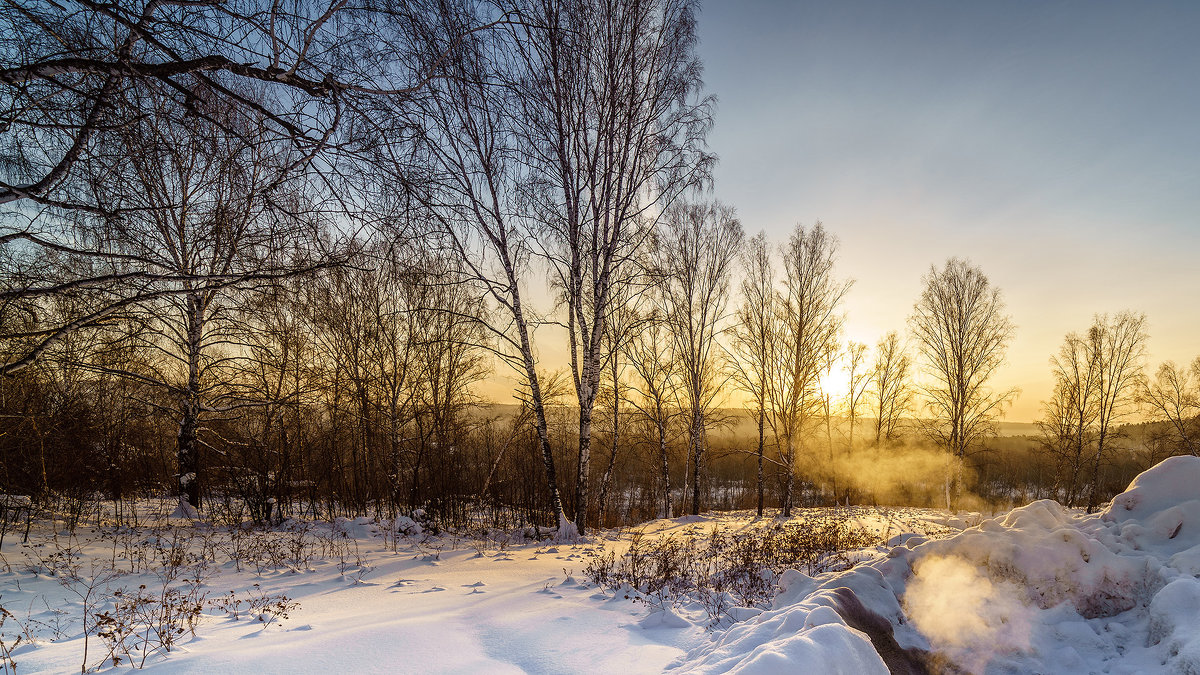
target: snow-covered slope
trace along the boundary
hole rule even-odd
[[[1200,457],[1172,457],[1141,475],[1101,514],[1083,515],[1049,500],[1038,501],[943,540],[911,538],[870,562],[842,574],[814,579],[790,572],[771,610],[732,627],[676,662],[675,669],[686,672],[778,672],[791,668],[804,672],[873,673],[957,670],[975,673],[1200,673]]]

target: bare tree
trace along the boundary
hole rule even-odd
[[[1200,357],[1196,357],[1187,370],[1171,361],[1162,362],[1152,379],[1147,380],[1139,396],[1141,404],[1160,420],[1166,422],[1170,429],[1170,444],[1180,450],[1193,455],[1200,454]]]
[[[1123,310],[1112,317],[1105,315],[1097,315],[1086,337],[1097,372],[1095,383],[1096,411],[1096,447],[1091,468],[1092,474],[1087,506],[1090,513],[1097,506],[1100,492],[1100,468],[1105,461],[1112,435],[1116,424],[1133,410],[1136,395],[1144,379],[1143,366],[1147,336],[1145,329],[1145,315]]]
[[[768,381],[768,419],[776,440],[779,464],[783,471],[783,516],[790,516],[793,508],[795,475],[805,436],[821,408],[820,378],[834,358],[839,346],[844,317],[839,311],[842,301],[853,282],[836,280],[833,273],[838,243],[819,222],[810,229],[797,225],[783,252],[784,272],[783,288],[774,304],[777,326],[772,349],[772,377]]]
[[[1091,447],[1091,425],[1083,426],[1088,435],[1082,434],[1075,405],[1079,393],[1070,382],[1056,382],[1049,399],[1042,403],[1042,418],[1037,420],[1039,446],[1054,459],[1056,481],[1055,490],[1056,498],[1068,507],[1073,506],[1078,499],[1081,472],[1084,464],[1084,450]]]
[[[406,157],[394,158],[390,151],[381,158],[384,170],[398,175],[398,180],[429,213],[443,244],[461,260],[466,280],[493,305],[492,319],[484,324],[494,342],[495,355],[522,375],[525,395],[537,433],[552,516],[562,537],[569,538],[578,534],[562,505],[533,331],[542,321],[527,301],[525,283],[542,224],[523,207],[520,186],[529,180],[520,162],[520,134],[512,110],[520,107],[512,98],[516,89],[507,85],[519,80],[509,56],[508,33],[469,33],[481,8],[448,4],[439,8],[436,19],[421,36],[426,62],[436,65],[438,77],[431,81],[421,103],[422,116],[411,123],[422,134],[418,148],[425,163],[437,172],[438,181],[411,182],[404,173],[410,163]]]
[[[246,404],[231,435],[236,437],[222,447],[223,464],[239,469],[238,490],[257,522],[288,515],[294,504],[315,501],[315,494],[300,492],[309,475],[310,436],[303,412],[306,405],[311,405],[317,383],[311,375],[314,343],[310,324],[304,317],[314,311],[312,306],[301,307],[299,287],[310,279],[292,278],[271,286],[261,293],[242,294],[231,336],[241,346],[242,356],[233,363],[235,385],[231,398]]]
[[[734,380],[742,390],[751,397],[757,426],[756,471],[757,515],[761,518],[764,508],[764,458],[767,405],[767,382],[773,376],[772,345],[775,335],[775,276],[770,249],[765,233],[761,232],[747,241],[742,257],[744,277],[741,284],[742,303],[737,310],[735,323],[731,329],[732,351],[730,361]]]
[[[470,388],[490,373],[492,364],[487,351],[489,337],[482,328],[482,322],[487,319],[477,297],[462,281],[462,262],[443,253],[425,251],[405,271],[402,283],[412,289],[412,346],[417,358],[415,379],[410,386],[414,396],[417,452],[411,464],[409,507],[416,509],[423,501],[421,471],[436,473],[437,469],[423,466],[421,455],[431,449],[436,450],[442,462],[451,459],[455,446],[465,440],[464,426],[468,408],[479,403]],[[386,354],[387,372],[398,369],[395,365],[404,361],[393,356],[390,340]],[[398,394],[388,390],[385,400],[391,419]],[[402,427],[396,424],[394,442],[399,444]],[[400,453],[393,449],[392,456],[397,457]]]
[[[593,0],[531,0],[513,4],[513,14],[522,17],[513,43],[522,68],[515,104],[520,106],[521,160],[529,169],[529,181],[523,186],[533,214],[545,226],[538,246],[553,270],[566,312],[571,364],[579,412],[579,443],[575,495],[575,524],[584,533],[588,511],[593,413],[600,382],[608,317],[617,301],[615,288],[632,282],[640,249],[652,230],[656,214],[670,205],[682,192],[706,181],[712,160],[702,143],[711,122],[711,98],[703,96],[695,33],[696,3],[692,0],[653,0],[645,2],[600,2]]]
[[[655,445],[657,449],[659,493],[662,497],[660,517],[669,519],[673,516],[671,492],[669,437],[670,427],[681,412],[678,402],[679,372],[675,352],[675,343],[667,333],[667,326],[658,315],[652,314],[643,321],[644,328],[636,333],[629,342],[628,353],[629,363],[638,376],[639,382],[631,387],[639,395],[631,398],[630,402],[653,428]]]
[[[997,393],[988,388],[988,382],[1003,362],[1006,349],[1015,329],[1004,308],[999,289],[993,287],[980,268],[962,259],[951,258],[940,271],[932,266],[923,279],[924,288],[910,319],[910,327],[924,361],[930,381],[923,389],[931,419],[925,428],[930,437],[956,459],[958,470],[946,489],[957,497],[962,488],[962,464],[966,455],[986,435],[993,432],[993,421],[1016,394],[1015,390]]]
[[[692,473],[692,515],[699,514],[701,493],[700,479],[710,415],[721,395],[722,369],[718,359],[718,338],[728,302],[730,276],[742,242],[742,228],[731,207],[718,203],[679,203],[668,210],[657,238],[655,273],[661,280],[661,296],[664,316],[671,333],[680,369],[680,382],[689,416],[689,451]]]
[[[638,311],[638,304],[643,298],[642,281],[631,281],[614,288],[614,305],[608,315],[609,325],[605,331],[606,341],[605,370],[609,377],[606,399],[610,424],[609,433],[609,456],[601,478],[597,509],[599,526],[604,528],[608,509],[608,498],[622,438],[622,404],[628,398],[629,386],[623,376],[629,362],[628,355],[630,344],[636,333],[645,327],[645,321]]]
[[[1073,333],[1067,336],[1057,355],[1051,359],[1055,385],[1051,399],[1044,404],[1044,417],[1039,423],[1043,438],[1043,445],[1056,456],[1060,485],[1064,490],[1063,500],[1069,506],[1074,506],[1080,498],[1085,466],[1095,440],[1095,426],[1099,412],[1098,389],[1100,374],[1099,354],[1089,337]]]
[[[691,1],[597,2],[590,0],[521,0],[492,6],[449,3],[438,8],[436,25],[422,33],[425,59],[438,74],[422,99],[423,115],[408,126],[426,129],[422,148],[441,177],[428,189],[401,177],[441,222],[449,244],[468,263],[477,283],[506,316],[493,333],[533,385],[535,419],[539,419],[530,308],[521,296],[520,280],[532,254],[545,263],[561,296],[579,410],[578,454],[573,531],[584,531],[588,509],[593,417],[615,288],[637,276],[636,260],[657,215],[684,190],[705,180],[712,157],[702,148],[712,102],[701,94],[694,28],[695,5]],[[547,476],[555,475],[548,440],[545,444]],[[482,23],[504,27],[484,34],[471,28]],[[556,510],[561,505],[554,479],[550,481]],[[564,525],[571,523],[562,511],[556,515]],[[406,168],[412,164],[406,157],[396,165]]]
[[[257,134],[260,117],[244,117],[240,108],[211,101],[206,105],[212,116],[222,115],[224,134],[213,127],[191,128],[152,114],[138,118],[136,112],[162,105],[161,97],[149,92],[133,101],[127,91],[120,102],[133,120],[121,127],[107,160],[89,165],[89,188],[102,201],[120,209],[122,217],[97,221],[93,213],[76,213],[91,241],[100,242],[114,264],[112,275],[136,278],[128,311],[147,326],[155,348],[165,360],[153,376],[131,372],[126,375],[166,389],[175,400],[179,428],[177,450],[182,512],[191,514],[200,504],[200,471],[201,417],[225,409],[221,372],[231,361],[221,353],[228,346],[229,292],[246,291],[298,273],[306,242],[316,242],[319,224],[310,217],[303,190],[290,169],[290,152]],[[114,291],[120,297],[129,291],[122,287]]]
[[[874,360],[870,372],[870,380],[874,403],[875,429],[875,445],[897,439],[900,420],[908,412],[912,399],[912,389],[910,381],[911,360],[896,331],[889,331],[876,345]]]
[[[847,375],[848,390],[846,395],[845,408],[849,424],[848,447],[854,449],[854,433],[860,410],[863,404],[866,391],[870,383],[870,371],[867,367],[867,345],[850,340],[846,348],[844,369]]]

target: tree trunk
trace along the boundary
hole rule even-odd
[[[670,519],[673,515],[671,489],[669,467],[669,460],[665,426],[661,421],[657,423],[659,442],[659,446],[661,462],[661,475],[663,490],[663,517]]]
[[[701,413],[698,409],[693,413],[692,438],[692,450],[693,460],[692,464],[693,480],[692,489],[693,493],[692,506],[692,515],[699,515],[701,494],[700,479],[700,465],[704,447],[702,435],[704,421]]]
[[[197,433],[198,422],[197,417],[196,402],[188,397],[181,404],[181,421],[177,439],[177,456],[179,476],[179,490],[181,506],[185,503],[193,509],[200,509],[200,493]]]
[[[606,525],[605,521],[608,493],[615,464],[619,441],[619,398],[617,392],[616,358],[613,359],[613,383],[614,389],[612,434],[611,443],[611,451],[608,463],[602,478],[598,509],[598,527],[602,528]]]
[[[757,458],[757,517],[762,518],[764,510],[764,471],[763,473],[765,439],[764,434],[764,411],[761,405],[758,414],[758,435]]]
[[[198,452],[198,421],[201,404],[200,398],[201,382],[200,363],[204,320],[202,299],[196,295],[189,295],[187,299],[187,357],[188,379],[186,389],[180,402],[180,424],[177,440],[177,452],[179,491],[181,515],[190,515],[201,506],[200,487],[200,472]]]
[[[536,369],[536,363],[529,338],[529,333],[516,283],[516,276],[510,262],[505,260],[506,272],[512,286],[511,293],[514,320],[519,336],[523,363],[530,388],[531,400],[535,417],[535,423],[542,452],[542,458],[549,491],[551,509],[561,535],[573,534],[565,530],[574,529],[564,512],[557,484],[556,471],[545,412],[544,402]]]
[[[581,536],[585,533],[589,494],[588,495],[590,467],[590,461],[591,421],[592,411],[589,406],[588,410],[580,409],[579,435],[579,457],[577,473],[576,488],[575,523]]]

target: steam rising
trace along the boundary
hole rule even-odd
[[[987,655],[1030,651],[1033,619],[1035,608],[1022,601],[1025,592],[1013,583],[1005,581],[993,581],[977,567],[958,557],[926,557],[918,562],[904,596],[905,607],[915,627],[927,637],[933,649],[944,653],[970,672],[983,672],[987,662]]]
[[[953,458],[943,450],[923,447],[903,446],[899,447],[871,447],[837,451],[830,463],[829,458],[811,458],[812,466],[806,467],[807,471],[831,479],[843,493],[848,486],[867,500],[873,499],[876,503],[935,506],[945,506],[946,483],[952,474]]]

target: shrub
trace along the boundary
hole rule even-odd
[[[703,604],[713,624],[723,620],[733,606],[763,607],[779,592],[775,581],[786,569],[798,569],[810,575],[847,569],[855,563],[850,551],[881,544],[881,539],[838,511],[825,511],[802,519],[742,529],[715,526],[703,537],[696,528],[679,535],[651,537],[635,533],[626,552],[618,557],[614,551],[593,553],[583,572],[591,582],[603,588],[632,590],[631,599],[656,604],[676,604],[683,600],[696,600]]]

